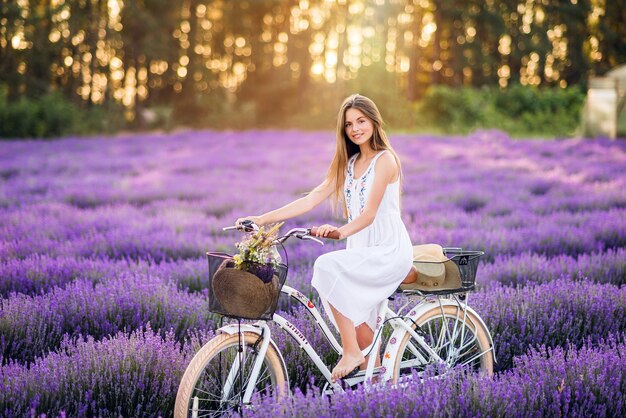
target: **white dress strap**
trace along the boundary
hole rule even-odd
[[[386,150],[384,150],[380,152],[375,156],[370,164],[375,164],[375,163],[380,156],[384,154],[384,153],[388,151],[388,150],[384,149]]]
[[[364,172],[358,179],[363,179],[372,169],[372,168],[379,157],[388,150],[383,150],[374,156],[367,167]],[[355,153],[350,159],[348,165],[348,173],[350,178],[354,178],[354,165],[356,160],[360,153]]]
[[[372,159],[364,173],[360,178],[362,179],[363,178],[372,171],[375,165],[378,158],[388,150],[383,150],[375,155]]]

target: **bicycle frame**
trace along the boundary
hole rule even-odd
[[[383,317],[387,320],[395,330],[402,329],[409,333],[420,346],[436,363],[445,364],[439,356],[412,327],[410,322],[399,316],[384,303],[378,313],[376,327],[372,344],[362,350],[364,356],[378,352],[381,342],[380,336],[384,324]],[[331,371],[298,328],[282,316],[275,313],[272,319],[279,327],[290,335],[306,353],[334,390],[339,391],[343,390],[337,382],[332,382]],[[341,346],[322,317],[319,310],[315,306],[303,293],[285,284],[280,292],[293,298],[305,307],[335,351],[341,355],[342,351]],[[240,326],[233,324],[221,328],[217,331],[232,334],[238,333],[239,330],[257,333],[264,338],[263,344],[259,350],[249,382],[255,382],[271,337],[271,332],[266,321],[259,321],[253,324]],[[376,355],[370,355],[364,375],[360,374],[348,380],[349,384],[364,382],[369,385],[376,369],[375,367]],[[231,375],[235,377],[239,367],[239,358],[234,362],[229,374],[229,382]],[[254,385],[248,385],[243,402],[249,402]],[[227,393],[225,388],[224,397],[227,398],[230,392],[230,384]],[[378,372],[385,375],[385,369],[381,367]]]
[[[361,351],[365,357],[370,353],[377,353],[381,343],[380,336],[384,323],[383,318],[390,322],[391,326],[395,329],[401,328],[409,332],[414,339],[423,347],[435,361],[442,363],[444,361],[426,343],[422,337],[414,331],[410,324],[400,317],[384,303],[377,315],[377,323],[372,344]],[[313,318],[325,337],[330,343],[332,347],[338,354],[342,354],[342,349],[326,323],[323,319],[319,311],[307,297],[297,290],[286,285],[282,288],[281,292],[293,298],[303,305]],[[329,369],[322,361],[320,357],[297,328],[279,315],[274,314],[273,319],[279,326],[293,337],[300,344],[300,348],[304,350],[323,374],[328,382],[332,383]],[[371,354],[367,365],[365,375],[357,379],[353,379],[357,382],[364,381],[367,385],[374,375],[376,356]]]
[[[415,322],[438,303],[443,317],[445,306],[452,305],[459,307],[454,329],[445,331],[452,341],[459,335],[464,340],[466,313],[472,314],[486,332],[490,349],[477,354],[476,358],[493,349],[493,342],[490,334],[483,321],[467,303],[467,300],[454,295],[432,297],[416,292],[423,299],[416,301],[410,300],[396,313],[388,308],[388,302],[381,303],[377,316],[377,320],[372,343],[361,351],[365,357],[369,356],[365,371],[343,381],[351,386],[363,382],[367,388],[370,384],[375,373],[384,381],[394,378],[395,371],[391,369],[399,355],[403,355],[394,343],[409,334],[410,338],[406,346],[416,358],[405,362],[401,356],[399,365],[411,367],[435,363],[447,367],[453,365],[447,363],[426,341],[424,332]],[[263,320],[251,324],[231,324],[218,329],[216,333],[226,333],[230,335],[239,335],[239,353],[234,360],[221,393],[222,402],[227,402],[233,390],[237,377],[245,363],[246,350],[242,350],[242,345],[246,345],[244,333],[256,333],[259,338],[253,345],[255,358],[251,373],[248,378],[245,391],[239,402],[249,404],[258,379],[269,345],[278,355],[284,371],[287,367],[281,352],[273,341],[267,321]],[[337,382],[333,382],[329,368],[297,327],[282,316],[274,313],[272,321],[293,338],[309,357],[330,385],[324,393],[343,392],[343,387]],[[319,311],[309,298],[293,287],[284,285],[280,292],[294,299],[305,307],[335,352],[342,355],[342,348]],[[383,327],[388,321],[393,330],[381,361],[381,367],[375,367],[377,356],[373,353],[379,353],[382,340]],[[275,244],[281,244],[291,236],[322,242],[310,234],[312,229],[294,228],[284,236],[276,240]],[[400,315],[403,310],[410,305],[410,312]],[[460,315],[463,322],[457,331],[457,325]],[[223,229],[241,229],[240,225]],[[245,226],[256,230],[255,224]],[[288,376],[284,376],[288,385]]]

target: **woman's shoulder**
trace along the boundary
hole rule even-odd
[[[392,167],[397,167],[397,163],[396,159],[391,151],[387,150],[384,150],[378,153],[380,154],[377,157],[376,165],[377,167],[383,165],[383,166]]]
[[[385,173],[387,177],[393,178],[397,177],[399,167],[395,157],[394,157],[393,153],[388,150],[383,150],[379,155],[375,164],[375,170],[382,173]]]

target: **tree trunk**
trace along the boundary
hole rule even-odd
[[[420,16],[418,12],[419,8],[415,5],[413,16],[413,21],[411,25],[411,31],[413,36],[409,53],[409,69],[407,75],[407,99],[410,101],[415,101],[418,97],[417,85],[418,63],[418,55],[419,47],[418,40],[420,36],[422,26]]]

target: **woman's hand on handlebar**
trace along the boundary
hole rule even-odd
[[[240,226],[243,221],[248,220],[252,221],[255,224],[259,227],[263,226],[264,224],[263,219],[262,221],[262,216],[244,216],[246,217],[239,218],[236,220],[235,225]]]
[[[311,228],[311,235],[321,237],[340,240],[344,238],[340,231],[337,227],[327,224],[325,224],[318,227]]]

